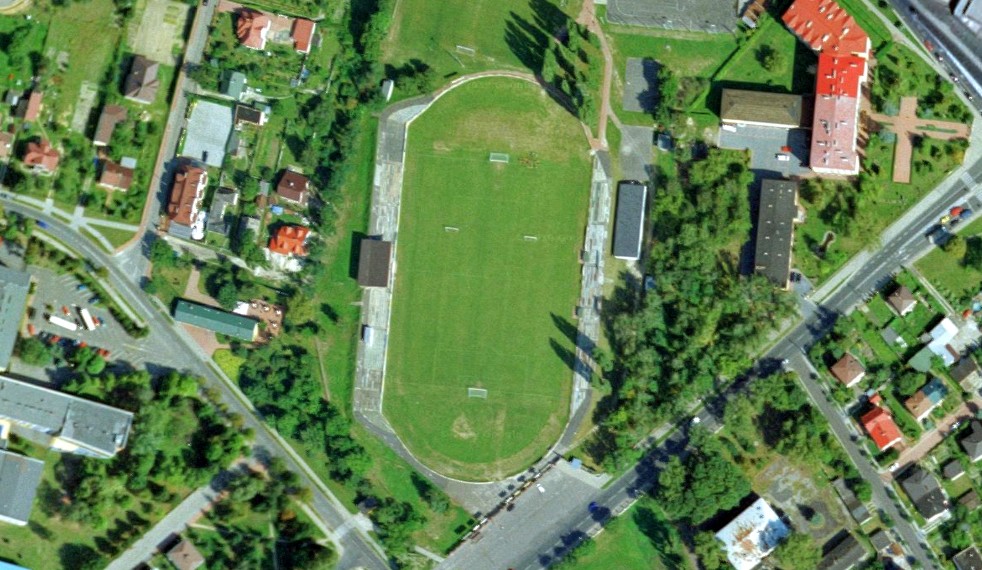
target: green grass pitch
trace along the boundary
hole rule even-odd
[[[580,288],[578,256],[581,249],[588,207],[591,161],[581,125],[533,85],[520,80],[495,78],[472,81],[446,94],[410,125],[397,251],[397,268],[385,385],[384,413],[407,446],[428,466],[450,476],[477,481],[513,473],[530,465],[557,439],[567,421],[575,327],[572,315]],[[489,163],[490,152],[509,153],[509,164]],[[489,390],[486,399],[467,397],[470,386]]]

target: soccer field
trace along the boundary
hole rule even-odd
[[[448,93],[410,125],[396,258],[397,267],[384,394],[384,413],[408,448],[430,467],[448,476],[479,481],[511,474],[535,462],[560,435],[568,415],[576,325],[572,316],[579,290],[579,256],[588,208],[591,164],[584,132],[577,121],[529,82],[496,78],[472,81]],[[509,154],[508,164],[489,162],[491,152]],[[487,389],[486,398],[468,397],[468,388]]]

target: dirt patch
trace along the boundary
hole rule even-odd
[[[75,108],[73,118],[71,124],[71,130],[75,132],[84,134],[98,91],[97,85],[87,81],[82,83],[78,99]]]
[[[819,543],[825,542],[845,526],[851,526],[851,521],[830,485],[825,484],[820,488],[808,473],[782,459],[777,459],[755,478],[761,487],[766,487],[765,495],[790,518],[795,528],[802,532],[807,532]]]
[[[441,141],[435,141],[433,144],[433,150],[441,152],[447,152],[451,150],[450,146],[446,143]]]
[[[456,438],[465,440],[474,439],[477,435],[472,429],[465,416],[462,414],[453,421],[452,432]]]
[[[128,34],[128,43],[133,47],[133,51],[155,61],[171,64],[175,59],[174,53],[183,50],[183,32],[188,15],[189,6],[185,3],[177,2],[170,0],[147,0],[142,14],[137,25],[131,25]]]

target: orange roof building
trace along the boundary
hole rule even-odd
[[[294,41],[295,50],[299,53],[305,54],[309,54],[314,34],[316,27],[316,23],[310,20],[299,18],[294,19],[291,35]]]
[[[271,24],[271,20],[268,15],[258,11],[244,8],[237,13],[236,28],[236,35],[240,42],[246,47],[251,49],[264,50],[266,43]]]
[[[834,0],[797,0],[785,11],[782,20],[798,37],[815,51],[837,55],[859,55],[865,58],[870,50],[870,39],[866,33],[844,9]]]
[[[48,141],[42,139],[38,142],[28,142],[23,159],[24,164],[34,169],[34,171],[47,174],[52,173],[57,169],[60,158],[59,152],[52,147]]]
[[[848,13],[833,0],[796,0],[784,14],[783,19],[786,25],[804,42],[819,53],[810,158],[810,168],[819,173],[842,175],[853,175],[859,172],[859,157],[856,146],[861,88],[867,77],[867,60],[870,48],[869,37]]]
[[[167,213],[172,222],[190,227],[198,215],[208,178],[207,171],[201,168],[185,164],[180,167],[176,173],[167,208]]]
[[[35,122],[38,118],[42,103],[43,94],[39,91],[32,89],[24,105],[22,116],[24,121],[29,122]]]
[[[307,256],[307,251],[304,244],[309,234],[309,228],[301,226],[287,225],[280,227],[272,238],[269,243],[269,250],[273,253],[285,255]]]
[[[878,406],[873,406],[873,408],[862,416],[860,420],[866,430],[880,451],[884,451],[888,449],[901,441],[902,437],[900,431],[889,412]]]
[[[102,172],[99,180],[98,185],[106,188],[123,191],[128,191],[132,184],[134,174],[134,170],[111,161],[106,161],[103,166]]]

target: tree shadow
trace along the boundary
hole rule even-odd
[[[658,552],[663,565],[668,568],[680,568],[685,566],[685,562],[675,549],[668,547],[674,540],[667,522],[661,518],[647,506],[641,506],[633,514],[633,521]]]
[[[84,544],[70,543],[64,545],[59,549],[58,554],[62,567],[69,568],[77,568],[94,567],[95,563],[103,558],[96,549]]]
[[[349,254],[348,274],[350,279],[357,279],[361,248],[361,241],[369,237],[369,236],[363,232],[359,231],[352,232],[351,247]]]
[[[556,355],[569,367],[571,371],[575,370],[576,362],[577,359],[574,352],[570,350],[554,338],[550,338],[549,343]]]

